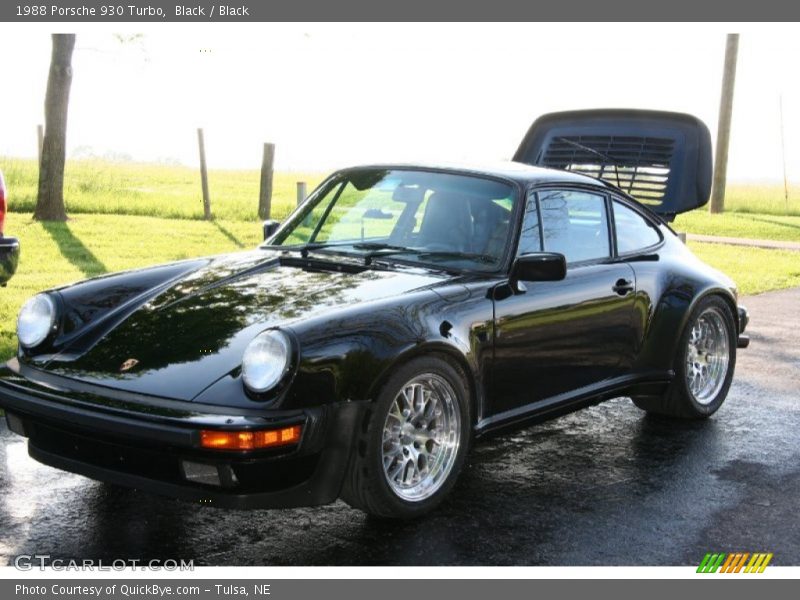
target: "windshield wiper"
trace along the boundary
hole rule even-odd
[[[495,264],[498,259],[491,255],[453,251],[436,251],[378,242],[363,242],[354,244],[340,243],[329,243],[320,242],[316,243],[310,243],[300,246],[279,247],[285,251],[300,252],[303,258],[307,257],[309,251],[333,247],[343,247],[350,246],[355,249],[371,251],[363,255],[366,265],[371,264],[373,258],[381,258],[399,254],[411,254],[422,258],[441,259],[454,259],[469,260],[486,264]]]
[[[364,257],[368,261],[373,258],[406,253],[413,254],[422,258],[445,259],[449,258],[458,259],[470,260],[483,263],[492,264],[497,263],[497,258],[493,256],[479,253],[469,253],[454,251],[437,251],[414,248],[382,243],[375,243],[367,242],[356,244],[352,247],[359,249],[375,250]],[[387,250],[390,252],[383,252]]]
[[[388,250],[399,252],[418,253],[422,251],[420,250],[409,247],[384,243],[372,242],[363,242],[359,243],[353,244],[353,248],[360,249],[377,251]]]
[[[303,258],[307,258],[310,251],[321,249],[348,245],[348,244],[320,242],[315,242],[302,245],[284,246],[279,245],[269,246],[260,246],[263,248],[273,249],[285,252],[299,252]]]
[[[567,144],[599,157],[609,162],[614,167],[617,183],[617,188],[622,189],[618,165],[618,161],[609,155],[564,137],[560,137],[556,140]],[[602,178],[604,170],[604,166],[602,166],[599,178]],[[631,179],[631,185],[629,185],[629,193],[633,182]]]
[[[396,254],[403,254],[407,253],[414,254],[418,254],[422,251],[409,247],[377,242],[362,242],[353,244],[353,248],[361,250],[372,250],[363,255],[365,265],[371,265],[373,258],[381,258]]]
[[[454,251],[421,251],[416,254],[423,258],[449,258],[469,260],[489,264],[493,264],[497,262],[497,257],[489,255],[477,253],[469,253]]]

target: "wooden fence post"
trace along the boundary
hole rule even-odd
[[[306,182],[302,181],[298,181],[296,185],[297,185],[297,197],[296,201],[298,206],[306,199],[307,195],[307,189]]]
[[[212,216],[211,213],[209,189],[208,185],[207,168],[204,141],[204,135],[202,127],[197,129],[200,160],[201,180],[203,198],[204,216],[205,220],[210,220]]]
[[[44,135],[44,126],[40,123],[37,127],[37,136],[38,164],[41,165],[43,145]]]
[[[779,97],[779,113],[780,119],[781,141],[783,176],[785,203],[786,208],[788,212],[789,201],[788,184],[786,164],[785,151],[784,128],[784,124],[782,102],[782,93]]]
[[[271,210],[271,202],[273,182],[273,167],[275,151],[275,145],[271,143],[265,143],[263,151],[260,186],[258,214],[261,220],[266,220],[270,218]]]
[[[726,177],[734,90],[738,50],[739,34],[728,34],[726,44],[718,125],[716,151],[713,176],[712,193],[708,211],[713,214],[722,213],[724,209],[724,202],[726,186]]]

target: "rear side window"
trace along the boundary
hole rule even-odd
[[[634,210],[615,200],[613,206],[618,254],[625,254],[634,253],[657,244],[661,241],[661,237],[655,226]]]
[[[611,256],[608,221],[604,196],[581,191],[550,190],[538,192],[541,211],[542,226],[544,237],[544,251],[562,253],[570,263],[607,258]]]

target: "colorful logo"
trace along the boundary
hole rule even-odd
[[[741,572],[746,573],[763,573],[766,568],[773,557],[772,553],[745,553],[708,553],[705,555],[697,569],[697,573],[737,573]]]

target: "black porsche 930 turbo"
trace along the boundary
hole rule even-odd
[[[415,517],[435,508],[453,487],[471,443],[480,437],[550,418],[608,399],[627,395],[643,410],[679,418],[706,418],[721,406],[731,385],[738,347],[747,346],[747,316],[732,280],[697,259],[667,224],[674,215],[706,204],[712,179],[709,130],[693,116],[649,111],[602,110],[550,114],[535,121],[511,162],[482,166],[377,165],[345,169],[332,174],[283,223],[265,222],[265,243],[254,250],[108,275],[35,295],[18,314],[19,354],[0,369],[0,402],[11,430],[28,437],[29,455],[45,464],[101,480],[234,509],[326,504],[340,497],[353,506],[383,517]]]

